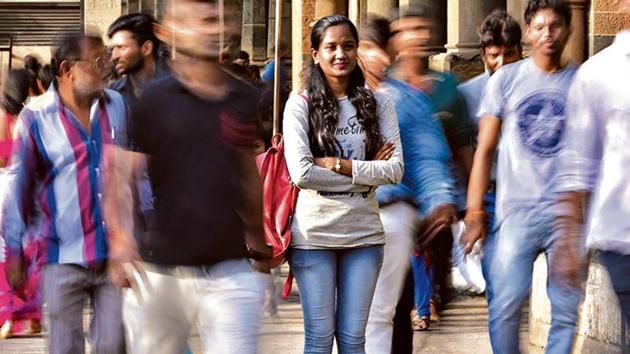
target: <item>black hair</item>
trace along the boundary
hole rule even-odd
[[[103,44],[102,38],[94,35],[82,34],[73,33],[65,35],[59,39],[58,43],[51,60],[51,65],[54,76],[58,78],[61,74],[61,70],[60,66],[63,61],[76,61],[81,58],[82,50],[81,45],[84,40],[96,44]]]
[[[236,56],[236,59],[249,60],[250,58],[250,54],[245,51],[242,50],[238,52]]]
[[[41,67],[41,64],[38,59],[34,56],[29,54],[24,57],[24,68],[28,70],[36,76],[38,72]]]
[[[40,81],[43,88],[46,89],[49,87],[54,78],[52,67],[49,63],[40,68],[36,79]]]
[[[320,66],[315,64],[311,58],[308,65],[308,71],[305,80],[305,87],[309,96],[308,102],[309,112],[309,143],[314,157],[337,156],[337,151],[343,151],[335,136],[335,131],[337,127],[339,116],[339,106],[338,101],[332,91]],[[366,136],[366,158],[373,157],[383,143],[379,130],[377,112],[377,103],[371,91],[365,87],[365,79],[358,63],[350,74],[347,90],[348,99],[357,110],[357,119],[365,130]],[[318,50],[327,29],[334,26],[347,25],[358,46],[359,38],[357,29],[347,17],[339,15],[330,15],[322,18],[316,22],[311,31],[311,49]]]
[[[563,17],[568,27],[571,23],[571,19],[572,15],[570,7],[565,1],[561,0],[529,0],[524,14],[525,23],[529,25],[536,13],[540,10],[549,8],[551,9],[562,17]]]
[[[13,69],[8,71],[3,83],[1,101],[2,108],[7,112],[16,115],[20,112],[29,94],[29,90],[32,85],[33,77],[28,69]]]
[[[507,47],[520,46],[522,38],[522,31],[519,23],[503,9],[495,9],[491,14],[487,16],[478,31],[480,46],[483,49],[489,46],[503,46]]]
[[[375,15],[369,15],[366,23],[362,23],[359,30],[360,36],[360,40],[365,41],[369,41],[375,43],[380,49],[386,50],[387,46],[390,36],[389,24],[389,20],[381,16]]]
[[[154,32],[153,26],[157,23],[154,17],[149,14],[143,13],[134,13],[121,16],[117,19],[109,26],[107,34],[110,39],[112,38],[115,33],[124,30],[129,31],[134,39],[141,47],[145,42],[150,41],[153,45],[153,49],[152,54],[154,58],[158,58],[158,50],[160,43]]]
[[[433,12],[431,7],[426,5],[415,5],[413,6],[409,6],[401,8],[394,8],[390,14],[390,22],[404,18],[417,17],[428,19],[433,19]]]

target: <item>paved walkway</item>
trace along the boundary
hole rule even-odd
[[[487,326],[487,312],[485,299],[481,297],[460,296],[445,309],[439,323],[433,325],[428,332],[416,332],[414,339],[414,353],[425,354],[431,353],[458,354],[470,353],[481,354],[491,354],[491,349],[488,341]],[[264,320],[261,332],[261,354],[279,353],[286,354],[301,353],[303,342],[303,322],[301,309],[298,302],[298,297],[295,292],[289,300],[280,304],[277,317]],[[39,336],[33,337],[18,337],[0,341],[0,354],[36,354],[45,353],[43,337]],[[194,353],[202,353],[197,334],[193,335],[190,342]],[[523,339],[527,339],[527,331],[520,334]],[[523,328],[526,328],[526,314],[523,323]],[[539,351],[529,351],[530,354],[539,353]]]

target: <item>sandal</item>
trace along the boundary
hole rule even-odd
[[[426,331],[430,328],[430,324],[431,322],[428,316],[425,316],[419,317],[416,315],[412,321],[412,329],[415,331]]]
[[[0,339],[5,339],[9,338],[13,336],[13,324],[14,324],[12,320],[6,320],[0,329]]]

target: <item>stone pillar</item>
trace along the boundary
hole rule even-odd
[[[367,0],[367,7],[366,9],[368,14],[374,14],[386,17],[389,17],[390,13],[392,9],[398,6],[398,0]]]
[[[241,50],[248,52],[250,55],[251,61],[261,62],[267,59],[267,37],[265,13],[265,0],[244,0],[243,3],[242,20],[241,35]]]
[[[462,80],[469,78],[483,71],[483,64],[479,59],[480,52],[478,44],[477,29],[485,17],[493,10],[498,7],[505,7],[505,2],[501,0],[448,0],[447,11],[448,26],[447,31],[447,42],[446,46],[447,52],[432,57],[430,61],[430,67],[435,70],[442,71],[451,71],[459,75]]]
[[[346,2],[342,0],[292,0],[291,6],[292,8],[292,79],[293,89],[301,87],[301,75],[305,61],[310,55],[310,29],[315,20],[328,15],[335,14],[341,14],[346,15]]]
[[[605,268],[595,257],[589,267],[589,274],[586,283],[586,289],[583,300],[579,308],[579,317],[577,325],[577,333],[573,353],[616,353],[620,354],[628,351],[630,342],[630,331],[626,328],[624,333],[620,308]],[[542,254],[536,261],[534,265],[531,297],[530,302],[529,337],[530,345],[537,348],[543,348],[547,345],[548,333],[551,322],[551,305],[546,293],[547,273],[546,259]]]
[[[289,55],[291,54],[292,27],[291,14],[291,9],[292,7],[291,0],[283,0],[282,33],[281,41],[285,44]],[[275,26],[275,10],[276,0],[269,0],[267,35],[267,58],[271,58],[274,56]]]
[[[506,5],[506,9],[509,14],[517,21],[521,24],[521,28],[523,29],[523,35],[525,27],[524,18],[524,14],[527,1],[525,0],[507,0]]]
[[[86,0],[84,3],[84,23],[86,31],[98,31],[103,37],[105,39],[107,30],[111,23],[122,14],[121,0]]]
[[[613,42],[615,34],[621,30],[625,26],[630,25],[630,14],[624,14],[619,12],[614,1],[606,0],[592,0],[589,17],[589,26],[588,49],[589,55],[593,55],[608,46]]]
[[[358,29],[362,22],[366,20],[368,16],[368,3],[364,0],[348,0],[348,18],[352,21]]]
[[[587,55],[586,45],[587,41],[587,32],[586,23],[588,0],[579,0],[577,1],[568,1],[572,11],[572,17],[571,26],[572,32],[564,52],[564,56],[581,64],[586,59]]]

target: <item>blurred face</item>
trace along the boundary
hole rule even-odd
[[[397,56],[423,56],[427,55],[426,49],[431,40],[431,31],[432,23],[430,19],[419,17],[407,17],[393,21],[390,25],[391,37],[390,41],[392,49]]]
[[[326,29],[321,39],[319,48],[312,50],[312,57],[315,63],[319,65],[327,78],[348,78],[356,66],[358,47],[357,42],[353,36],[348,26],[344,24],[330,27]]]
[[[372,42],[363,40],[360,44],[358,50],[358,54],[361,59],[362,66],[367,78],[373,78],[377,81],[382,81],[385,69],[390,65],[390,58],[379,46]]]
[[[133,37],[131,32],[126,30],[122,30],[115,33],[114,34],[111,39],[111,51],[112,55],[111,57],[116,73],[119,75],[127,74],[136,72],[141,69],[144,63],[142,52],[140,46]]]
[[[82,52],[81,59],[77,61],[69,70],[68,74],[72,83],[72,87],[77,97],[88,98],[94,98],[99,96],[102,92],[105,86],[104,78],[108,65],[108,57],[106,49],[102,43],[98,44],[84,40],[82,47]]]
[[[551,9],[546,8],[540,10],[536,13],[527,27],[526,36],[532,49],[532,53],[539,53],[545,56],[551,57],[561,55],[567,43],[570,33],[570,29],[564,18]]]
[[[217,4],[204,1],[172,0],[166,9],[166,17],[164,21],[164,26],[170,33],[162,39],[166,41],[173,46],[176,51],[192,56],[203,59],[217,61],[220,56],[221,50],[220,46],[221,32],[223,30],[224,38],[229,38],[234,28],[229,25],[221,29],[219,8]]]
[[[486,65],[487,69],[492,73],[496,72],[501,66],[515,62],[521,59],[521,51],[520,46],[517,45],[509,47],[493,45],[491,45],[484,48],[482,54],[482,59]]]

